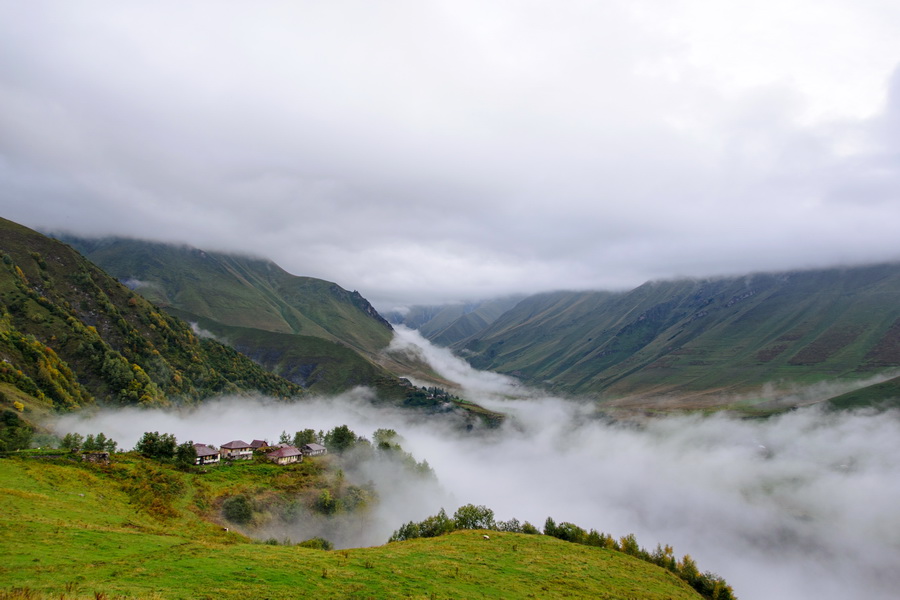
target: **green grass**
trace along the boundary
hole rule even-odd
[[[700,596],[667,571],[617,552],[567,543],[548,536],[487,532],[491,539],[483,540],[481,531],[462,531],[438,538],[413,540],[376,547],[326,552],[291,546],[274,546],[258,543],[199,518],[195,505],[196,479],[202,478],[209,491],[229,489],[245,474],[253,486],[277,474],[251,465],[226,469],[199,476],[170,471],[187,482],[183,496],[173,503],[175,516],[162,518],[140,508],[125,490],[128,479],[144,461],[135,458],[106,467],[52,460],[0,458],[0,566],[0,598],[217,598],[589,598],[696,599]]]
[[[900,407],[900,376],[891,379],[831,398],[826,404],[829,408],[837,410],[871,408],[883,409]]]

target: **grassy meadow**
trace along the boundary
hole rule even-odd
[[[668,571],[617,552],[568,543],[549,536],[462,530],[439,538],[409,540],[372,548],[326,551],[254,541],[217,523],[219,496],[267,485],[300,493],[319,475],[314,471],[281,471],[275,466],[252,464],[188,474],[128,454],[114,456],[112,465],[93,465],[60,458],[14,456],[0,459],[0,599],[161,598],[171,599],[286,598],[525,598],[696,599],[700,596]]]

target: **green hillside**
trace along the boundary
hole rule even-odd
[[[189,247],[118,238],[91,240],[62,237],[88,258],[122,281],[127,283],[159,306],[176,308],[183,313],[213,320],[225,325],[317,337],[347,345],[364,354],[374,355],[390,343],[392,336],[391,327],[358,292],[350,292],[333,283],[314,278],[291,275],[270,261],[201,250]]]
[[[376,390],[375,400],[429,411],[462,412],[464,416],[494,426],[502,417],[468,402],[447,403],[435,398],[428,398],[409,384],[408,376],[448,389],[454,385],[438,376],[420,357],[401,352],[393,353],[385,351],[393,337],[393,329],[358,292],[350,292],[333,283],[314,278],[293,276],[268,260],[205,251],[189,247],[117,238],[90,240],[59,235],[63,239],[166,312],[198,327],[198,331],[243,353],[265,369],[309,391],[319,394],[334,394],[362,385]]]
[[[196,323],[201,329],[215,334],[237,350],[268,370],[307,389],[322,393],[335,393],[357,386],[364,385],[372,387],[377,391],[380,398],[397,400],[405,398],[405,389],[397,384],[397,378],[346,345],[319,337],[273,332],[259,329],[223,325],[210,319],[199,318],[170,307],[169,313]]]
[[[651,282],[628,292],[561,292],[528,297],[483,330],[454,346],[477,367],[509,374],[564,392],[601,395],[606,398],[663,395],[686,398],[695,394],[750,391],[766,383],[809,383],[836,378],[855,379],[900,366],[900,266],[895,264],[853,268],[756,275],[739,278]]]
[[[827,403],[828,407],[834,409],[853,409],[866,408],[889,409],[900,408],[900,377],[895,377],[886,381],[861,388],[829,399]]]
[[[249,488],[254,485],[254,469],[278,467],[250,464],[190,475],[128,455],[115,455],[112,465],[94,465],[65,459],[12,457],[0,459],[0,546],[4,559],[0,567],[0,598],[34,599],[127,598],[191,599],[300,598],[570,598],[696,600],[701,596],[667,570],[615,551],[574,544],[548,536],[497,532],[461,531],[439,537],[391,543],[383,546],[326,552],[298,546],[255,542],[208,519],[218,514],[220,501],[246,475]],[[304,481],[303,472],[289,468],[276,478],[286,490]],[[156,494],[144,493],[155,486]]]
[[[330,394],[363,385],[376,389],[380,400],[396,401],[406,398],[407,385],[395,375],[412,376],[443,385],[421,361],[383,353],[393,337],[392,328],[358,292],[350,292],[333,283],[314,278],[291,275],[270,261],[205,251],[189,247],[117,238],[88,240],[66,236],[59,236],[144,296],[170,313],[199,326],[220,340],[250,357],[265,368],[312,392]]]
[[[31,399],[29,410],[71,410],[98,402],[115,405],[165,405],[173,401],[195,402],[214,395],[252,391],[284,397],[300,394],[301,388],[268,372],[229,347],[212,340],[198,338],[186,323],[157,310],[154,306],[106,274],[67,245],[0,218],[0,386],[8,392],[2,396]]]

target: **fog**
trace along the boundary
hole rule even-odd
[[[402,470],[365,464],[347,478],[373,482],[381,501],[365,521],[340,524],[340,545],[380,545],[400,524],[468,503],[487,505],[499,519],[519,518],[541,527],[548,516],[619,536],[634,532],[640,544],[650,550],[659,542],[674,546],[677,555],[690,554],[702,569],[724,576],[741,599],[816,598],[894,598],[900,583],[900,461],[900,416],[896,413],[827,413],[812,406],[764,420],[744,420],[727,416],[676,416],[635,423],[611,422],[598,416],[593,405],[540,395],[506,377],[475,371],[444,350],[431,347],[413,331],[399,330],[392,350],[417,351],[442,374],[462,384],[467,398],[510,415],[502,429],[466,431],[443,414],[429,417],[374,406],[368,389],[289,405],[265,399],[223,398],[182,414],[131,410],[99,413],[88,418],[66,417],[58,422],[57,431],[104,432],[129,449],[148,429],[174,433],[179,440],[191,439],[218,445],[232,439],[277,438],[281,430],[326,429],[342,424],[367,437],[377,428],[392,427],[404,437],[403,448],[431,465],[438,481],[401,478]],[[298,532],[266,530],[263,535],[278,538]],[[322,528],[329,524],[307,522],[305,528]]]

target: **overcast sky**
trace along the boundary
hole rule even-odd
[[[404,304],[468,299],[563,288],[625,288],[656,278],[711,275],[900,259],[900,74],[900,3],[888,0],[445,1],[131,2],[0,0],[0,215],[26,225],[92,235],[119,234],[264,255],[295,274],[321,277],[359,291],[382,309]]]

